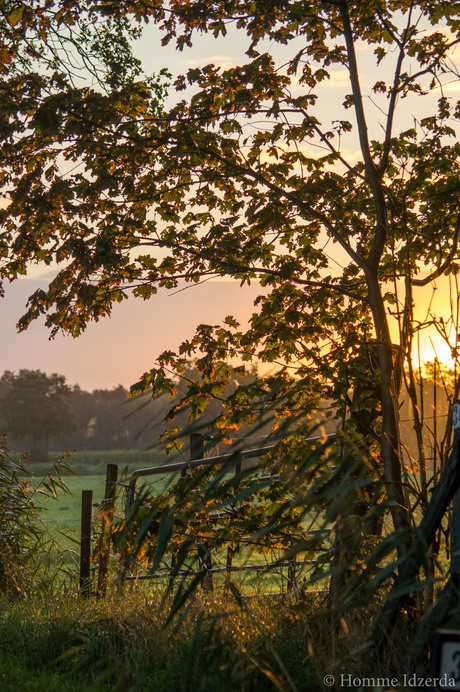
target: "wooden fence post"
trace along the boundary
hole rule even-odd
[[[82,490],[81,534],[80,569],[79,591],[82,596],[89,596],[91,591],[90,560],[91,562],[91,540],[92,518],[92,504],[93,490]]]
[[[115,496],[116,485],[118,477],[118,466],[115,464],[107,464],[106,475],[105,494],[103,502],[101,535],[99,550],[99,569],[97,591],[97,595],[101,596],[105,595],[107,587],[107,579],[110,551],[111,534],[113,522],[114,507],[113,504]]]
[[[287,593],[294,592],[297,596],[298,587],[297,583],[296,566],[296,557],[292,558],[294,559],[289,560],[288,566],[287,585]]]

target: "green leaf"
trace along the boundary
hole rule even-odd
[[[22,3],[21,5],[17,6],[14,10],[7,15],[8,19],[8,22],[13,26],[14,26],[20,22],[22,18],[24,13],[25,7]]]

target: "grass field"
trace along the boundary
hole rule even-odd
[[[104,499],[105,485],[105,473],[83,476],[66,476],[64,480],[70,493],[59,492],[57,498],[47,497],[40,493],[37,498],[42,509],[41,517],[49,538],[54,540],[62,551],[72,551],[79,550],[79,545],[81,525],[82,490],[93,490],[93,521],[97,518],[99,503]],[[122,513],[124,500],[124,487],[127,476],[122,476],[118,488],[117,512]],[[155,482],[159,489],[164,488],[164,482],[160,479]]]
[[[70,476],[65,478],[65,482],[70,491],[68,494],[60,493],[57,498],[48,498],[41,495],[40,504],[43,509],[42,518],[51,537],[59,542],[59,535],[66,532],[76,539],[80,533],[81,510],[81,496],[82,490],[93,490],[93,503],[99,502],[104,498],[105,476],[101,474],[84,476]]]
[[[140,468],[155,466],[169,461],[168,457],[157,449],[147,450],[132,450],[86,451],[70,452],[69,461],[72,470],[79,475],[91,475],[105,474],[107,464],[118,464],[120,474]],[[48,462],[33,463],[28,466],[29,472],[36,477],[45,475],[49,470],[66,452],[48,453]]]
[[[60,492],[57,498],[38,496],[42,510],[41,517],[47,536],[59,547],[51,563],[56,566],[61,565],[77,577],[79,569],[81,518],[81,498],[83,490],[93,490],[93,507],[94,533],[97,534],[99,530],[97,519],[99,503],[103,500],[105,488],[105,473],[82,476],[66,476],[65,481],[70,493]],[[285,578],[287,573],[287,568],[283,568],[284,577],[278,576],[273,572],[266,572],[262,567],[260,571],[232,572],[232,581],[246,592],[252,593],[256,592],[277,591],[286,586]],[[252,565],[275,561],[279,556],[278,551],[265,555],[250,555],[249,550],[243,549],[233,560],[233,565],[242,565],[250,561]],[[116,510],[120,517],[124,512],[124,487],[128,478],[122,476],[118,488],[118,499]],[[213,567],[225,566],[227,557],[225,548],[213,552]],[[164,489],[165,483],[171,480],[160,476],[155,476],[153,482],[148,485],[160,492]],[[223,584],[225,576],[223,573],[213,577],[216,584]],[[141,479],[144,486],[147,479]],[[280,572],[279,567],[275,572]]]

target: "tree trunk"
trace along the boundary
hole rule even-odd
[[[382,420],[381,443],[382,455],[386,485],[389,498],[393,501],[391,510],[394,528],[406,530],[408,534],[405,544],[399,547],[399,553],[404,554],[409,536],[411,526],[408,499],[402,484],[402,463],[400,455],[400,437],[398,415],[398,388],[395,378],[394,354],[382,295],[378,279],[372,271],[368,270],[366,274],[369,302],[372,313],[377,342],[377,354],[381,378],[382,392],[381,402],[382,408]]]

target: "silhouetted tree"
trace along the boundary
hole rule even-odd
[[[0,411],[4,431],[15,440],[24,440],[31,449],[33,461],[47,459],[50,438],[59,438],[62,434],[73,430],[76,426],[75,418],[69,404],[71,389],[67,384],[64,376],[56,374],[48,375],[38,370],[21,369],[17,374],[9,371],[5,372],[1,379],[1,389],[4,393],[0,401]]]

